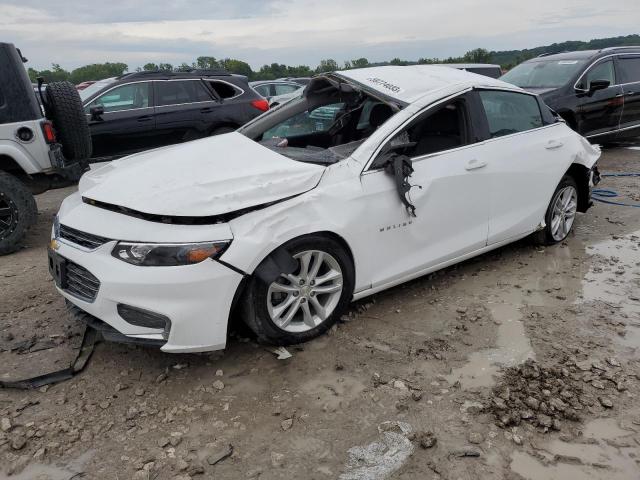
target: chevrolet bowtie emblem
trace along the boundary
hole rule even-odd
[[[59,248],[59,244],[57,240],[55,239],[51,239],[49,246],[52,250],[56,250]]]

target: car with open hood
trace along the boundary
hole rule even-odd
[[[351,302],[530,235],[547,245],[563,241],[569,234],[577,214],[590,208],[590,190],[597,181],[599,150],[557,118],[536,95],[498,80],[446,67],[428,66],[388,66],[328,73],[315,77],[301,96],[263,114],[235,132],[146,152],[116,161],[83,175],[78,191],[64,200],[52,230],[49,266],[59,292],[67,299],[75,315],[118,340],[153,344],[168,352],[197,352],[225,348],[230,317],[242,318],[262,342],[286,344],[306,341],[328,330]]]

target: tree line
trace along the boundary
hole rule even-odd
[[[259,70],[254,71],[249,64],[241,60],[229,58],[220,59],[210,56],[200,56],[191,64],[183,63],[179,65],[175,65],[168,63],[147,63],[134,71],[188,71],[194,69],[202,69],[225,70],[231,73],[243,75],[252,80],[267,80],[288,77],[306,77],[325,72],[373,66],[392,65],[406,65],[444,63],[487,63],[490,59],[490,52],[484,49],[479,48],[470,51],[459,57],[450,57],[445,59],[433,58],[421,58],[416,61],[403,60],[398,57],[386,62],[370,62],[366,57],[345,61],[341,64],[333,59],[323,59],[315,68],[305,65],[294,66],[276,63],[262,65]],[[121,75],[129,71],[128,64],[117,62],[85,65],[70,71],[65,70],[58,64],[53,63],[51,69],[39,70],[28,68],[29,76],[34,83],[38,77],[43,77],[47,82],[67,80],[75,84],[85,81],[102,79]]]
[[[148,63],[134,71],[185,71],[193,69],[223,69],[229,72],[246,76],[250,80],[267,80],[288,77],[307,77],[316,74],[330,71],[388,65],[407,65],[445,63],[492,63],[501,65],[504,69],[509,69],[521,62],[544,53],[555,53],[575,50],[598,49],[607,47],[640,44],[640,35],[623,36],[592,40],[588,42],[571,41],[538,47],[531,49],[504,51],[489,51],[483,48],[476,48],[459,57],[437,58],[420,58],[414,61],[397,58],[384,62],[371,62],[366,58],[347,60],[340,64],[335,59],[323,59],[315,68],[305,65],[294,66],[276,63],[266,64],[254,71],[249,64],[241,60],[229,58],[219,59],[212,56],[200,56],[192,64]],[[31,80],[35,82],[38,76],[43,77],[47,82],[67,80],[75,84],[90,80],[98,80],[121,75],[129,71],[128,64],[107,62],[82,66],[71,71],[66,70],[54,63],[51,68],[39,71],[32,68],[27,69]]]

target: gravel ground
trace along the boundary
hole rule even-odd
[[[289,350],[293,357],[283,360],[239,333],[232,337],[225,352],[193,355],[170,355],[151,349],[106,343],[99,344],[86,370],[68,382],[35,391],[0,391],[0,479],[186,479],[190,478],[261,479],[512,479],[591,478],[613,480],[640,477],[640,356],[640,209],[598,203],[577,221],[575,232],[561,245],[542,249],[524,241],[354,303],[349,314],[324,337]],[[18,378],[65,366],[74,355],[83,328],[67,317],[62,299],[57,295],[46,269],[46,251],[51,219],[70,188],[41,194],[39,221],[20,252],[0,259],[0,378]],[[640,172],[640,151],[622,147],[605,150],[599,165],[602,172]],[[629,202],[640,202],[640,177],[607,177],[600,187],[616,189]]]

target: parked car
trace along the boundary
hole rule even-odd
[[[169,72],[159,71],[130,73],[119,77],[98,81],[80,92],[90,129],[93,142],[94,156],[106,156],[119,155],[167,145],[232,131],[269,109],[268,103],[249,87],[245,77],[227,73],[223,71],[193,70],[186,72]]]
[[[640,47],[612,47],[599,50],[580,51],[541,56],[520,64],[500,78],[505,81],[539,94],[547,104],[554,110],[575,130],[593,141],[607,142],[640,136]]]
[[[596,163],[601,151],[560,121],[537,96],[504,82],[458,70],[434,66],[389,66],[328,73],[315,77],[302,96],[250,122],[236,132],[134,155],[84,174],[78,191],[63,201],[54,226],[49,263],[59,292],[72,304],[75,315],[123,340],[152,343],[167,352],[194,352],[225,348],[229,317],[237,312],[262,342],[281,344],[304,342],[330,329],[350,302],[531,235],[547,245],[562,242],[571,230],[577,214],[590,208],[590,190],[597,181]],[[314,122],[314,111],[329,107],[337,112],[333,123]]]
[[[502,74],[502,70],[500,66],[501,65],[489,64],[457,63],[452,63],[448,64],[437,64],[439,65],[466,71],[483,75],[493,78],[499,78]]]
[[[290,81],[291,82],[297,83],[304,86],[308,85],[311,81],[313,77],[287,77],[283,78],[279,78],[278,80]]]
[[[41,105],[41,96],[29,79],[23,63],[25,59],[12,43],[0,43],[0,255],[8,254],[20,248],[27,230],[36,222],[37,206],[33,195],[77,181],[86,166],[86,160],[91,154],[91,143],[80,100],[74,86],[67,82],[54,82],[39,87],[43,89],[44,106]]]
[[[262,96],[268,100],[271,107],[273,107],[290,100],[300,95],[304,89],[304,85],[291,81],[279,80],[269,80],[265,81],[258,81],[250,82],[251,87]]]

